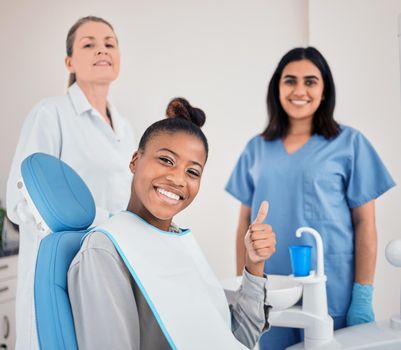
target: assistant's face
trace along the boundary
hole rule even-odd
[[[164,133],[153,136],[147,143],[144,151],[135,153],[130,164],[130,169],[134,175],[133,180],[131,197],[128,209],[140,216],[151,224],[163,230],[168,230],[173,216],[183,210],[191,203],[198,193],[202,174],[206,159],[204,144],[196,137],[183,132],[173,133]]]
[[[324,83],[320,71],[311,61],[305,59],[298,61],[294,61],[286,65],[282,73],[279,84],[280,103],[288,116],[290,124],[294,120],[308,119],[312,120],[314,114],[320,105],[323,97]]]
[[[99,22],[86,22],[78,28],[75,34],[75,39],[73,45],[73,53],[71,57],[67,56],[65,62],[70,73],[75,73],[78,82],[91,83],[110,83],[118,77],[120,66],[120,53],[116,36],[112,29],[106,24]]]

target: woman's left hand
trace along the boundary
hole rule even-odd
[[[263,222],[267,215],[269,205],[267,201],[263,201],[260,207],[255,221],[250,225],[245,237],[244,241],[246,249],[246,266],[249,272],[256,275],[260,275],[260,269],[263,276],[263,269],[264,261],[269,258],[275,251],[276,241],[275,234],[273,231],[271,226],[263,223]],[[252,273],[256,267],[257,269],[256,273]],[[262,271],[260,268],[261,265]]]
[[[375,321],[375,317],[372,304],[372,300],[373,286],[369,284],[354,283],[352,293],[351,303],[346,316],[347,327],[356,325]]]

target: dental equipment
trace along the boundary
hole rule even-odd
[[[270,313],[269,322],[274,326],[301,328],[305,330],[304,340],[305,348],[314,348],[330,342],[333,338],[333,320],[328,314],[327,306],[326,285],[327,278],[324,273],[323,255],[324,256],[322,239],[317,231],[308,227],[301,227],[296,231],[296,235],[299,239],[303,233],[311,234],[316,241],[317,257],[317,263],[316,274],[312,271],[310,275],[305,277],[290,277],[303,285],[303,296],[302,307],[298,306],[294,306],[286,310],[278,311],[273,311]]]

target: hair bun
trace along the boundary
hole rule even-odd
[[[186,99],[178,97],[171,100],[166,109],[166,114],[168,118],[181,118],[190,121],[199,127],[201,127],[205,124],[206,117],[205,113],[200,109],[195,107],[192,107]]]

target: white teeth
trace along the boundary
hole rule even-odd
[[[296,105],[303,106],[301,105],[305,105],[309,102],[308,101],[302,100],[291,100],[291,104],[292,103]]]
[[[167,197],[178,201],[181,198],[178,195],[173,193],[160,188],[157,188],[157,191],[163,195]]]

